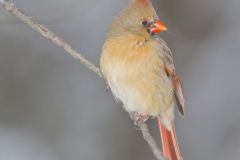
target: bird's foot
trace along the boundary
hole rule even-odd
[[[106,90],[107,94],[111,89],[110,86],[106,83]]]
[[[132,117],[134,121],[134,125],[137,126],[141,125],[141,124],[146,122],[149,118],[149,115],[143,115],[139,113],[135,112],[132,114]]]

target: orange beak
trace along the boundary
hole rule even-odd
[[[157,19],[153,24],[149,26],[149,32],[154,35],[155,34],[161,33],[162,32],[167,31],[167,27],[166,26],[161,20]]]

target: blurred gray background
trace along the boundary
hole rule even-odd
[[[0,7],[0,160],[139,160],[154,159],[150,150],[138,131],[134,127],[126,112],[122,108],[114,99],[111,93],[106,93],[104,82],[62,50],[43,38],[38,34]],[[240,0],[183,0],[179,1],[171,0],[154,0],[154,5],[161,19],[167,24],[170,31],[162,34],[173,52],[177,70],[182,78],[186,99],[186,115],[183,119],[177,114],[175,123],[183,155],[186,160],[240,160],[240,110],[239,106],[240,94],[240,66],[239,62],[240,54],[240,11]],[[54,0],[15,0],[16,5],[65,39],[90,60],[97,65],[110,20],[122,8],[127,5],[130,0]],[[151,131],[160,145],[157,127],[154,120],[149,121]]]

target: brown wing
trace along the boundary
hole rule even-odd
[[[183,94],[182,87],[180,79],[177,74],[176,74],[174,65],[172,63],[168,63],[165,68],[166,70],[166,72],[168,76],[171,80],[173,85],[174,92],[178,107],[179,111],[183,116],[184,114],[184,104],[185,102]]]

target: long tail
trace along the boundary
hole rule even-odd
[[[160,118],[158,118],[158,122],[160,131],[161,140],[162,142],[163,154],[167,160],[182,160],[181,154],[180,151],[178,144],[178,143],[174,126],[173,122],[169,131],[161,122]]]

